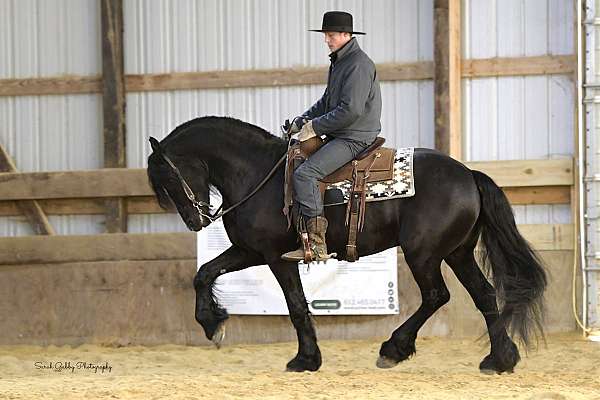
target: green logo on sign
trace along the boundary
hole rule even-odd
[[[341,302],[338,300],[315,300],[311,302],[311,304],[312,308],[317,309],[332,309],[330,310],[339,309],[341,306]]]

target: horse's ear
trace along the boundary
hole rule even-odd
[[[160,144],[154,137],[150,137],[149,140],[152,148],[154,152],[159,153],[161,152],[161,149]]]

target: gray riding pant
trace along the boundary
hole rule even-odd
[[[330,174],[352,160],[372,143],[372,141],[364,142],[347,139],[338,138],[334,138],[321,147],[318,151],[313,154],[295,170],[293,175],[294,201],[298,204],[301,215],[308,217],[315,217],[323,214],[323,204],[318,181],[324,177]]]

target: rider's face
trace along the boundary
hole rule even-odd
[[[324,40],[331,52],[335,52],[342,47],[351,39],[351,35],[346,32],[324,32]]]

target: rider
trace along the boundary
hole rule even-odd
[[[381,114],[381,93],[374,63],[361,49],[354,35],[363,35],[363,32],[354,32],[352,14],[340,11],[332,11],[324,13],[321,30],[310,30],[324,33],[324,39],[331,52],[327,87],[322,97],[310,108],[293,122],[290,133],[298,133],[298,140],[302,142],[316,136],[326,135],[327,142],[296,169],[293,176],[294,200],[299,206],[299,212],[305,220],[314,260],[324,260],[329,258],[325,238],[328,222],[323,215],[323,205],[318,185],[318,181],[341,167],[353,159],[373,142],[381,130],[380,118]],[[304,259],[303,248],[286,253],[281,257],[287,260],[299,261]],[[290,128],[287,120],[284,129]]]

